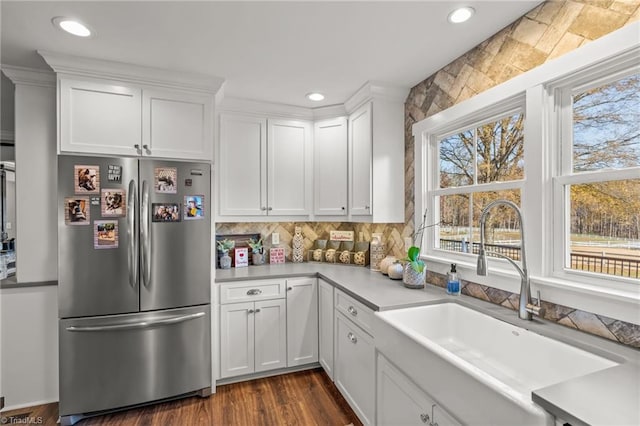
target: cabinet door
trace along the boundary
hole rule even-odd
[[[286,367],[287,344],[286,339],[286,304],[284,299],[278,299],[276,300],[271,300],[255,302],[255,311],[254,315],[255,325],[255,371],[257,372]]]
[[[318,311],[317,282],[316,278],[287,279],[287,367],[308,364],[318,361]]]
[[[314,207],[314,215],[326,215],[345,216],[347,212],[348,164],[347,121],[345,117],[318,122],[314,126]]]
[[[349,116],[349,179],[350,185],[349,208],[351,215],[371,215],[372,197],[372,108],[371,103],[367,103],[362,107]]]
[[[59,113],[60,127],[60,152],[73,152],[114,155],[125,155],[136,156],[140,154],[141,138],[141,90],[118,82],[111,82],[100,80],[79,80],[60,77],[59,82],[60,109]]]
[[[327,374],[333,381],[334,378],[334,296],[334,287],[322,279],[319,279],[318,293],[319,297],[319,361]]]
[[[374,424],[375,394],[375,348],[373,338],[367,334],[340,313],[336,313],[335,356],[335,381],[336,385],[364,425]]]
[[[150,155],[155,157],[178,158],[206,161],[212,160],[213,146],[213,95],[188,93],[166,90],[160,90],[144,89],[142,94],[143,146],[143,155]]]
[[[247,302],[226,305],[221,305],[220,312],[221,317],[220,322],[220,332],[221,370],[220,374],[222,378],[252,373],[254,372],[254,313],[254,302]]]
[[[310,124],[306,122],[283,120],[268,120],[268,163],[267,168],[268,178],[268,203],[267,207],[269,215],[307,215],[311,214],[312,190],[312,171],[313,157]]]
[[[377,390],[376,394],[377,422],[380,426],[420,425],[429,424],[443,426],[456,426],[460,424],[434,402],[432,398],[415,385],[410,379],[394,366],[383,356],[379,354],[377,362]]]
[[[266,191],[267,176],[266,171],[266,119],[239,115],[222,115],[220,119],[220,130],[219,153],[217,160],[218,178],[219,209],[220,215],[259,216],[267,214]]]

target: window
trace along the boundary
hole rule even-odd
[[[558,246],[556,271],[577,271],[640,279],[640,73],[632,68],[617,72],[604,78],[594,79],[593,72],[586,74],[588,81],[555,88],[560,100],[559,121],[561,148],[559,174],[555,179],[556,195],[564,207],[557,217],[557,222],[563,227],[557,231],[563,235],[562,247]]]
[[[479,246],[479,218],[484,207],[494,200],[507,199],[519,206],[524,175],[524,112],[519,108],[514,111],[505,112],[492,119],[485,119],[463,129],[434,138],[437,154],[430,161],[439,172],[430,191],[435,214],[431,219],[438,223],[432,244],[435,249],[465,253],[477,253]],[[498,207],[491,212],[486,234],[489,250],[519,258],[520,244],[520,224],[512,210]]]
[[[520,228],[526,235],[527,264],[534,293],[539,289],[544,300],[637,324],[640,299],[640,184],[640,44],[637,37],[638,23],[630,25],[414,124],[415,150],[415,227],[422,223],[422,212],[427,212],[426,225],[436,224],[425,229],[422,255],[431,271],[446,273],[451,262],[456,262],[463,278],[476,283],[516,293],[520,291],[519,274],[503,259],[490,259],[488,276],[476,275],[478,221],[482,207],[495,198],[510,199],[520,206],[523,213],[522,225],[508,209],[493,208],[485,230],[490,249],[517,260],[521,257]]]

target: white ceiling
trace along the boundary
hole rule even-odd
[[[260,2],[110,1],[33,2],[1,1],[1,60],[3,64],[41,68],[48,68],[35,51],[44,50],[176,70],[186,70],[226,78],[225,95],[309,107],[342,103],[367,81],[379,81],[410,88],[536,6],[541,1],[370,1]],[[97,34],[87,39],[73,37],[54,28],[50,20],[56,16],[76,17],[91,26]],[[447,22],[447,14],[458,5],[471,5],[477,11],[468,23],[454,25]],[[310,91],[320,91],[326,94],[325,102],[313,103],[303,96]]]

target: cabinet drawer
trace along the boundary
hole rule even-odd
[[[285,298],[285,279],[275,279],[273,280],[260,280],[225,283],[221,285],[221,299],[220,303],[224,304],[240,302]]]
[[[373,334],[372,327],[374,314],[372,310],[345,293],[343,291],[336,289],[335,294],[335,308],[357,324],[369,334]]]

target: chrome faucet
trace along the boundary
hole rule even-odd
[[[538,290],[537,306],[531,303],[531,296],[530,281],[527,269],[525,247],[525,235],[522,214],[518,206],[512,202],[507,200],[497,200],[488,204],[483,210],[480,219],[480,243],[479,254],[477,262],[477,274],[483,276],[488,274],[486,254],[490,254],[507,260],[514,266],[521,276],[521,282],[518,315],[520,319],[531,320],[533,314],[542,317],[546,310],[541,306],[540,293]],[[489,210],[498,205],[503,205],[511,208],[516,211],[520,223],[521,243],[521,268],[512,258],[497,252],[485,250],[485,224]]]

